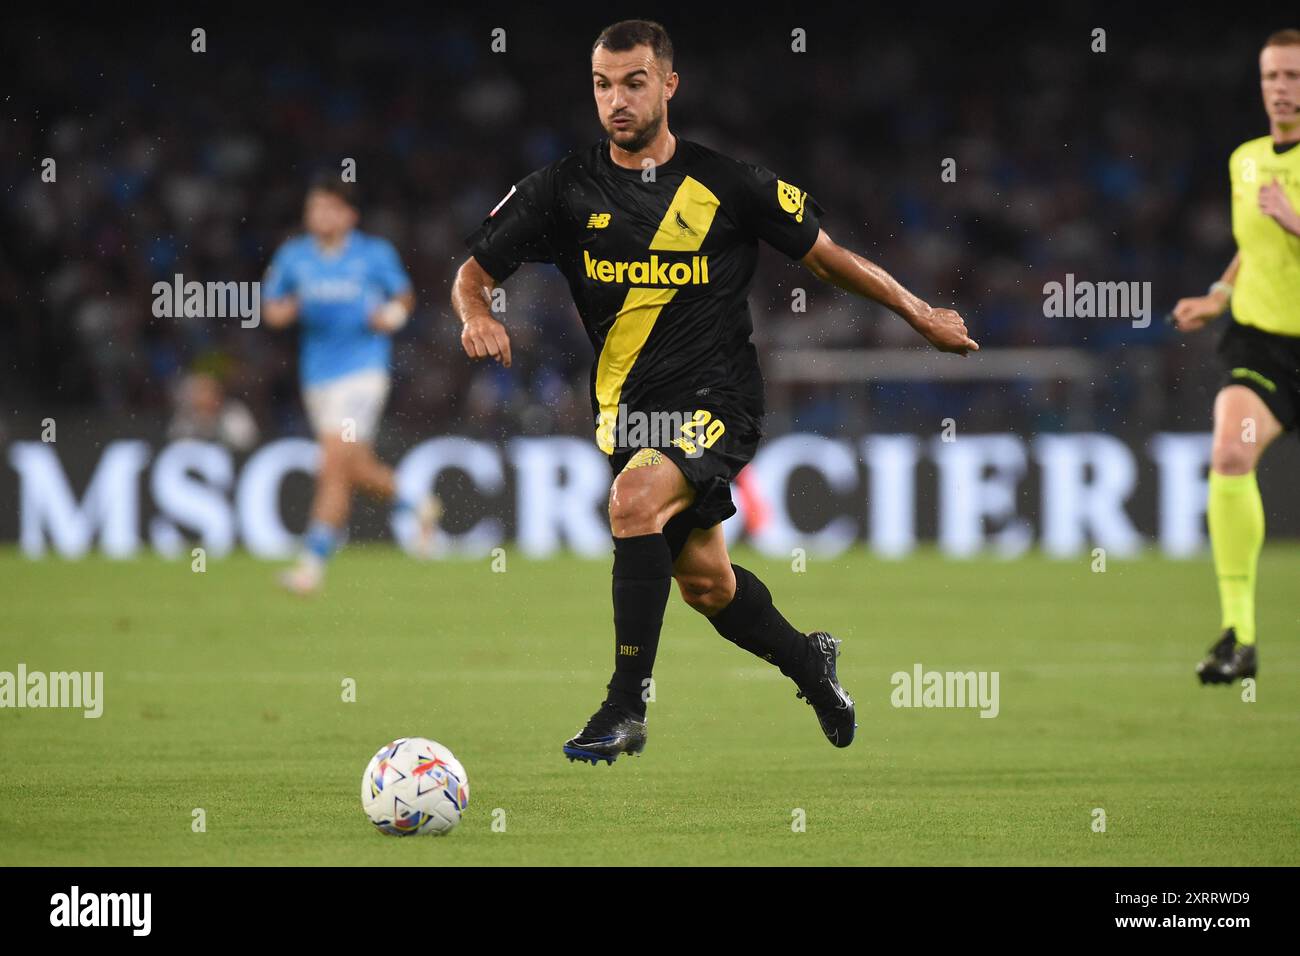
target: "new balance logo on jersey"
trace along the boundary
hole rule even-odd
[[[594,213],[590,215],[587,225],[587,229],[604,229],[609,225],[611,218],[611,213]]]
[[[605,283],[628,284],[640,286],[670,285],[675,286],[709,284],[708,256],[698,255],[692,256],[688,262],[674,262],[661,259],[653,253],[647,261],[618,261],[597,259],[592,257],[589,251],[583,250],[586,278]]]

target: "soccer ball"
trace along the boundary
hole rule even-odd
[[[423,834],[444,835],[456,827],[469,801],[469,781],[464,768],[448,748],[427,738],[408,737],[395,740],[381,748],[368,763],[361,784],[361,800],[363,809],[375,827],[384,833],[399,836]]]

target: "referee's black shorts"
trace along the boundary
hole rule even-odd
[[[730,486],[737,474],[753,459],[762,436],[758,416],[729,403],[705,402],[693,397],[676,412],[680,420],[693,423],[682,434],[672,441],[649,440],[644,447],[658,451],[678,467],[696,493],[692,504],[669,520],[663,529],[676,559],[692,529],[709,529],[737,513]],[[616,476],[642,448],[618,446],[610,457],[611,469]]]
[[[1287,432],[1295,430],[1300,422],[1300,338],[1272,333],[1233,320],[1229,323],[1218,346],[1218,354],[1226,370],[1221,386],[1236,385],[1246,386],[1257,394]]]

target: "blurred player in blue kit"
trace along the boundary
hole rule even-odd
[[[391,504],[396,513],[411,512],[418,520],[417,552],[428,555],[442,507],[432,494],[413,502],[398,495],[393,470],[376,457],[373,444],[390,387],[392,335],[404,326],[414,306],[413,286],[391,242],[357,230],[359,214],[354,185],[329,175],[314,182],[307,194],[304,215],[306,234],[290,238],[276,251],[264,281],[262,314],[268,326],[277,330],[298,322],[300,329],[300,378],[304,404],[322,454],[304,547],[296,565],[282,574],[281,583],[296,594],[311,594],[322,588],[325,566],[344,538],[354,490]]]

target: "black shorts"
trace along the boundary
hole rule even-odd
[[[759,419],[753,414],[729,404],[705,403],[693,399],[676,414],[684,427],[674,440],[664,440],[665,435],[656,435],[640,447],[616,447],[609,463],[615,476],[624,469],[634,455],[646,448],[657,450],[677,466],[696,493],[692,504],[669,520],[664,529],[675,559],[693,528],[709,529],[737,513],[729,485],[755,454],[762,435]]]
[[[1300,338],[1275,334],[1239,323],[1233,319],[1229,324],[1218,346],[1218,354],[1226,369],[1222,386],[1241,385],[1255,392],[1287,431],[1295,430],[1300,421]]]

